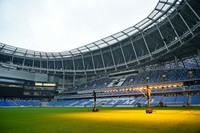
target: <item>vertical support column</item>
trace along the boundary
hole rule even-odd
[[[65,75],[64,64],[63,57],[59,52],[60,57],[61,55],[61,60],[62,68],[63,76],[62,87],[64,90],[65,84]]]
[[[55,56],[54,59],[54,74],[56,74],[55,62]]]
[[[71,51],[68,52],[71,54],[72,60],[73,65],[74,73],[76,73],[75,69],[75,65],[74,56]]]
[[[124,52],[122,48],[121,42],[120,41],[120,46],[122,54],[124,61],[124,62],[126,66],[126,68],[128,68],[127,63],[125,57]]]
[[[73,87],[75,86],[75,82],[76,76],[75,78],[76,74],[74,71],[73,80]]]
[[[54,59],[53,62],[54,74],[56,74],[56,59],[53,53],[50,54],[52,55]]]
[[[81,54],[83,65],[84,73],[86,73],[85,70],[86,70],[85,66],[85,62],[83,56],[83,54]]]
[[[42,58],[40,58],[40,72],[41,74],[42,62],[42,60],[41,62]]]
[[[24,70],[25,61],[25,57],[24,57],[22,65],[22,70]]]
[[[194,55],[191,56],[194,58],[195,62],[196,63],[198,68],[199,68],[199,65],[197,60]],[[198,49],[197,50],[198,52]]]
[[[73,66],[74,71],[73,80],[73,86],[75,86],[75,80],[76,76],[75,78],[76,74],[75,65],[74,56],[71,51],[68,52],[71,54]]]
[[[85,47],[90,51],[91,58],[92,58],[92,62],[94,70],[95,74],[96,72],[95,65],[93,55],[91,50],[90,49],[90,47],[89,49],[86,45]]]
[[[184,62],[182,58],[180,58],[181,61],[185,69],[185,65]]]
[[[100,49],[101,58],[103,63],[104,70],[106,73],[105,62],[104,61],[102,49]]]
[[[177,56],[174,56],[174,60],[175,62],[176,68],[179,68],[178,63],[178,61]]]
[[[164,38],[156,22],[156,26],[160,35],[163,42],[168,52],[168,47],[165,41],[164,42]]]
[[[200,49],[197,49],[198,58],[200,59]],[[200,64],[196,64],[199,66],[200,66]],[[198,63],[198,62],[197,61],[197,63]]]
[[[107,44],[110,48],[111,55],[113,63],[113,65],[115,69],[116,70],[117,70],[116,65],[113,54],[111,47],[106,41],[102,39],[103,42]],[[115,39],[116,41],[116,38],[112,37]],[[118,41],[119,40],[117,40],[117,41]]]
[[[130,38],[131,44],[136,58],[138,64],[140,64],[140,62],[139,62],[137,54],[132,40],[130,36]]]
[[[197,52],[200,59],[200,49],[197,49]]]
[[[35,62],[35,53],[34,51],[34,55],[32,67],[34,68]]]
[[[198,15],[190,5],[187,1],[188,0],[185,0],[185,1],[188,6],[197,17],[200,21],[200,16],[198,16]]]
[[[65,72],[63,70],[63,76],[62,89],[66,88],[65,87]]]
[[[183,43],[181,39],[180,38],[180,37],[175,29],[175,28],[172,23],[170,19],[169,18],[168,16],[167,18],[171,26],[175,33],[181,44],[182,46]]]
[[[94,71],[96,75],[96,70],[95,66],[94,59],[92,52],[93,51],[90,51],[92,60]]]
[[[187,105],[190,106],[191,104],[191,94],[188,94]],[[191,88],[192,87],[189,87],[189,91]]]
[[[22,71],[24,68],[25,62],[25,58],[27,53],[27,49],[24,55],[22,67]],[[13,61],[12,60],[12,62],[13,62]]]
[[[194,35],[194,34],[184,19],[180,13],[177,14],[181,17],[181,18],[184,23],[192,35]]]
[[[84,73],[86,73],[85,63],[84,59],[83,54],[79,49],[76,49],[80,52],[83,64]]]
[[[74,56],[72,56],[73,65],[74,71],[75,71],[75,65]],[[77,72],[75,72],[75,73],[76,73]]]
[[[47,60],[46,64],[47,63],[46,71],[48,75],[49,63],[48,65],[49,59],[49,58],[47,54],[48,53],[45,53],[47,58],[46,62]]]
[[[32,60],[33,64],[32,62],[32,67],[34,67],[34,59]]]
[[[48,75],[48,57],[46,61],[47,61],[47,69],[46,67],[47,70],[46,71]]]
[[[148,46],[145,38],[143,32],[141,32],[145,45],[147,48],[150,58],[152,58],[152,55],[151,54]]]
[[[13,63],[13,60],[14,60],[14,54],[16,52],[17,48],[15,48],[15,50],[13,51],[13,53],[12,53],[12,59],[11,59],[11,62]],[[9,65],[9,68],[11,67],[11,65]],[[22,71],[24,66],[22,67]],[[22,65],[24,65],[22,64]]]
[[[64,72],[64,67],[63,58],[61,60],[62,69]]]
[[[100,53],[103,65],[104,69],[105,73],[106,71],[105,64],[103,56],[102,48],[100,48],[97,44],[93,43],[94,45],[100,49]],[[106,43],[103,39],[102,41],[108,45],[107,42]]]
[[[111,47],[110,45],[111,58],[112,57],[113,62],[115,70],[117,70],[115,61]]]
[[[14,53],[15,53],[17,49],[16,47],[12,54],[12,58],[11,61],[13,64],[14,57]]]
[[[40,53],[40,72],[41,74],[42,64],[42,56],[40,51],[39,55]]]

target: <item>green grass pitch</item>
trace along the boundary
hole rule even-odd
[[[91,112],[92,108],[58,108],[51,107],[47,108],[0,108],[0,133],[132,133],[145,132],[154,133],[156,132],[161,133],[178,132],[183,133],[187,132],[192,133],[200,133],[200,107],[172,107],[156,108],[152,114],[146,114],[145,111],[146,108],[98,108],[101,110],[98,112]]]

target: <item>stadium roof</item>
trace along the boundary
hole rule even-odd
[[[0,44],[0,50],[5,53],[10,54],[17,56],[27,57],[34,58],[52,59],[57,58],[70,57],[82,54],[83,53],[90,52],[99,49],[103,48],[108,47],[121,41],[139,32],[141,32],[152,27],[152,26],[166,18],[166,12],[170,13],[174,11],[175,10],[174,5],[176,4],[180,4],[180,3],[176,1],[181,1],[179,0],[159,0],[155,8],[146,18],[139,22],[135,25],[128,28],[122,31],[116,33],[107,37],[101,39],[91,43],[78,48],[67,51],[61,52],[44,52],[36,51],[20,48],[5,44],[1,43]]]

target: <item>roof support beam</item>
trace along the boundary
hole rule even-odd
[[[73,55],[71,51],[69,51],[72,56],[72,60],[73,64],[74,74],[76,74],[75,67],[74,55]]]
[[[139,62],[137,54],[132,40],[130,36],[129,34],[128,36],[128,34],[122,31],[122,34],[123,32],[126,36],[127,34],[127,37],[129,37],[133,51],[136,58],[138,65],[139,63]],[[139,29],[135,27],[135,28],[139,30]]]
[[[40,72],[41,74],[42,65],[42,61],[41,63],[42,58],[41,51],[40,53]]]
[[[168,50],[166,51],[169,51],[168,47],[165,41],[164,42],[164,38],[156,22],[156,26],[160,35],[162,40],[164,44],[166,49]]]
[[[169,5],[173,5],[173,3],[166,1],[159,1],[159,3],[161,3]]]
[[[35,59],[35,52],[34,50],[34,54],[33,57],[34,55],[32,67],[34,67]]]
[[[124,61],[124,62],[126,66],[127,69],[128,67],[125,57],[124,53],[121,42],[120,43],[120,47]]]
[[[17,49],[16,47],[12,54],[12,57],[11,62],[13,62],[14,58],[14,53],[15,53]]]
[[[194,10],[187,1],[188,0],[185,0],[185,1],[188,6],[196,16],[200,21],[200,17]]]
[[[197,49],[198,56],[200,59],[200,49]],[[199,63],[199,65],[200,65],[200,64]]]
[[[0,49],[1,52],[2,50],[6,45],[4,44]]]
[[[139,60],[138,59],[138,58],[134,45],[131,37],[130,36],[130,40],[133,50],[135,56],[138,64],[140,64]]]
[[[184,19],[180,13],[177,14],[181,17],[181,18],[184,23],[192,35],[193,37],[194,35],[194,34]]]
[[[169,18],[168,16],[167,18],[172,28],[176,35],[176,36],[182,45],[182,39],[181,41],[180,37],[175,29],[175,28],[172,23],[170,19]]]
[[[62,88],[65,88],[65,75],[64,62],[62,57],[61,62],[62,60],[62,65],[63,77],[62,76],[63,79],[62,84]]]
[[[54,58],[54,74],[56,74],[56,72],[55,69],[56,71],[55,65],[55,61],[56,59],[53,53],[51,53]]]
[[[92,51],[86,46],[85,46],[90,52],[92,60],[93,67],[94,69],[95,74],[96,72],[96,70],[94,60]]]
[[[145,38],[143,32],[141,32],[143,39],[144,42],[148,52],[151,59],[152,59],[152,55],[150,51]]]
[[[164,42],[164,38],[158,26],[158,23],[152,19],[150,18],[148,19],[152,20],[156,25],[156,27],[159,33],[164,44],[167,50],[168,51],[169,51],[168,47],[165,41]]]
[[[77,47],[77,49],[81,54],[82,61],[83,65],[84,73],[86,73],[85,63],[83,55],[83,54]]]
[[[104,60],[103,55],[102,48],[101,48],[97,45],[94,43],[94,45],[98,47],[100,49],[100,53],[103,65],[105,73],[106,73],[105,63]],[[107,45],[108,45],[108,44],[107,43]]]
[[[22,67],[22,71],[24,69],[25,63],[25,58],[28,51],[27,49],[24,55]]]
[[[61,57],[62,71],[63,72],[62,79],[62,88],[65,88],[65,75],[64,62],[64,58],[62,54],[60,52],[59,54]]]
[[[47,58],[47,75],[49,71],[49,55],[48,57],[47,53],[45,53]]]
[[[65,71],[64,66],[63,56],[59,53],[59,54],[61,57],[61,63],[63,72],[64,74],[64,69]]]
[[[114,57],[113,52],[110,45],[105,41],[102,39],[102,41],[103,41],[107,44],[109,45],[110,50],[113,63],[113,65],[115,69],[116,70],[117,70]]]

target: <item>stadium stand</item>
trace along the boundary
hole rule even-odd
[[[150,101],[152,106],[200,106],[200,47],[199,43],[200,39],[200,0],[159,0],[154,10],[144,19],[135,25],[124,30],[94,42],[72,50],[61,52],[42,52],[19,48],[2,43],[0,43],[0,99],[0,106],[5,107],[16,107],[23,106],[28,107],[39,106],[43,106],[46,101],[47,105],[44,106],[87,107],[93,106],[93,91],[97,92],[97,106],[116,106],[120,107],[127,106],[132,107],[143,106],[147,106],[147,100],[145,96],[147,86],[151,87],[151,92],[152,96]]]
[[[200,95],[199,94],[197,95],[193,95],[191,98],[191,105],[200,105],[200,101],[199,98],[200,100]]]

